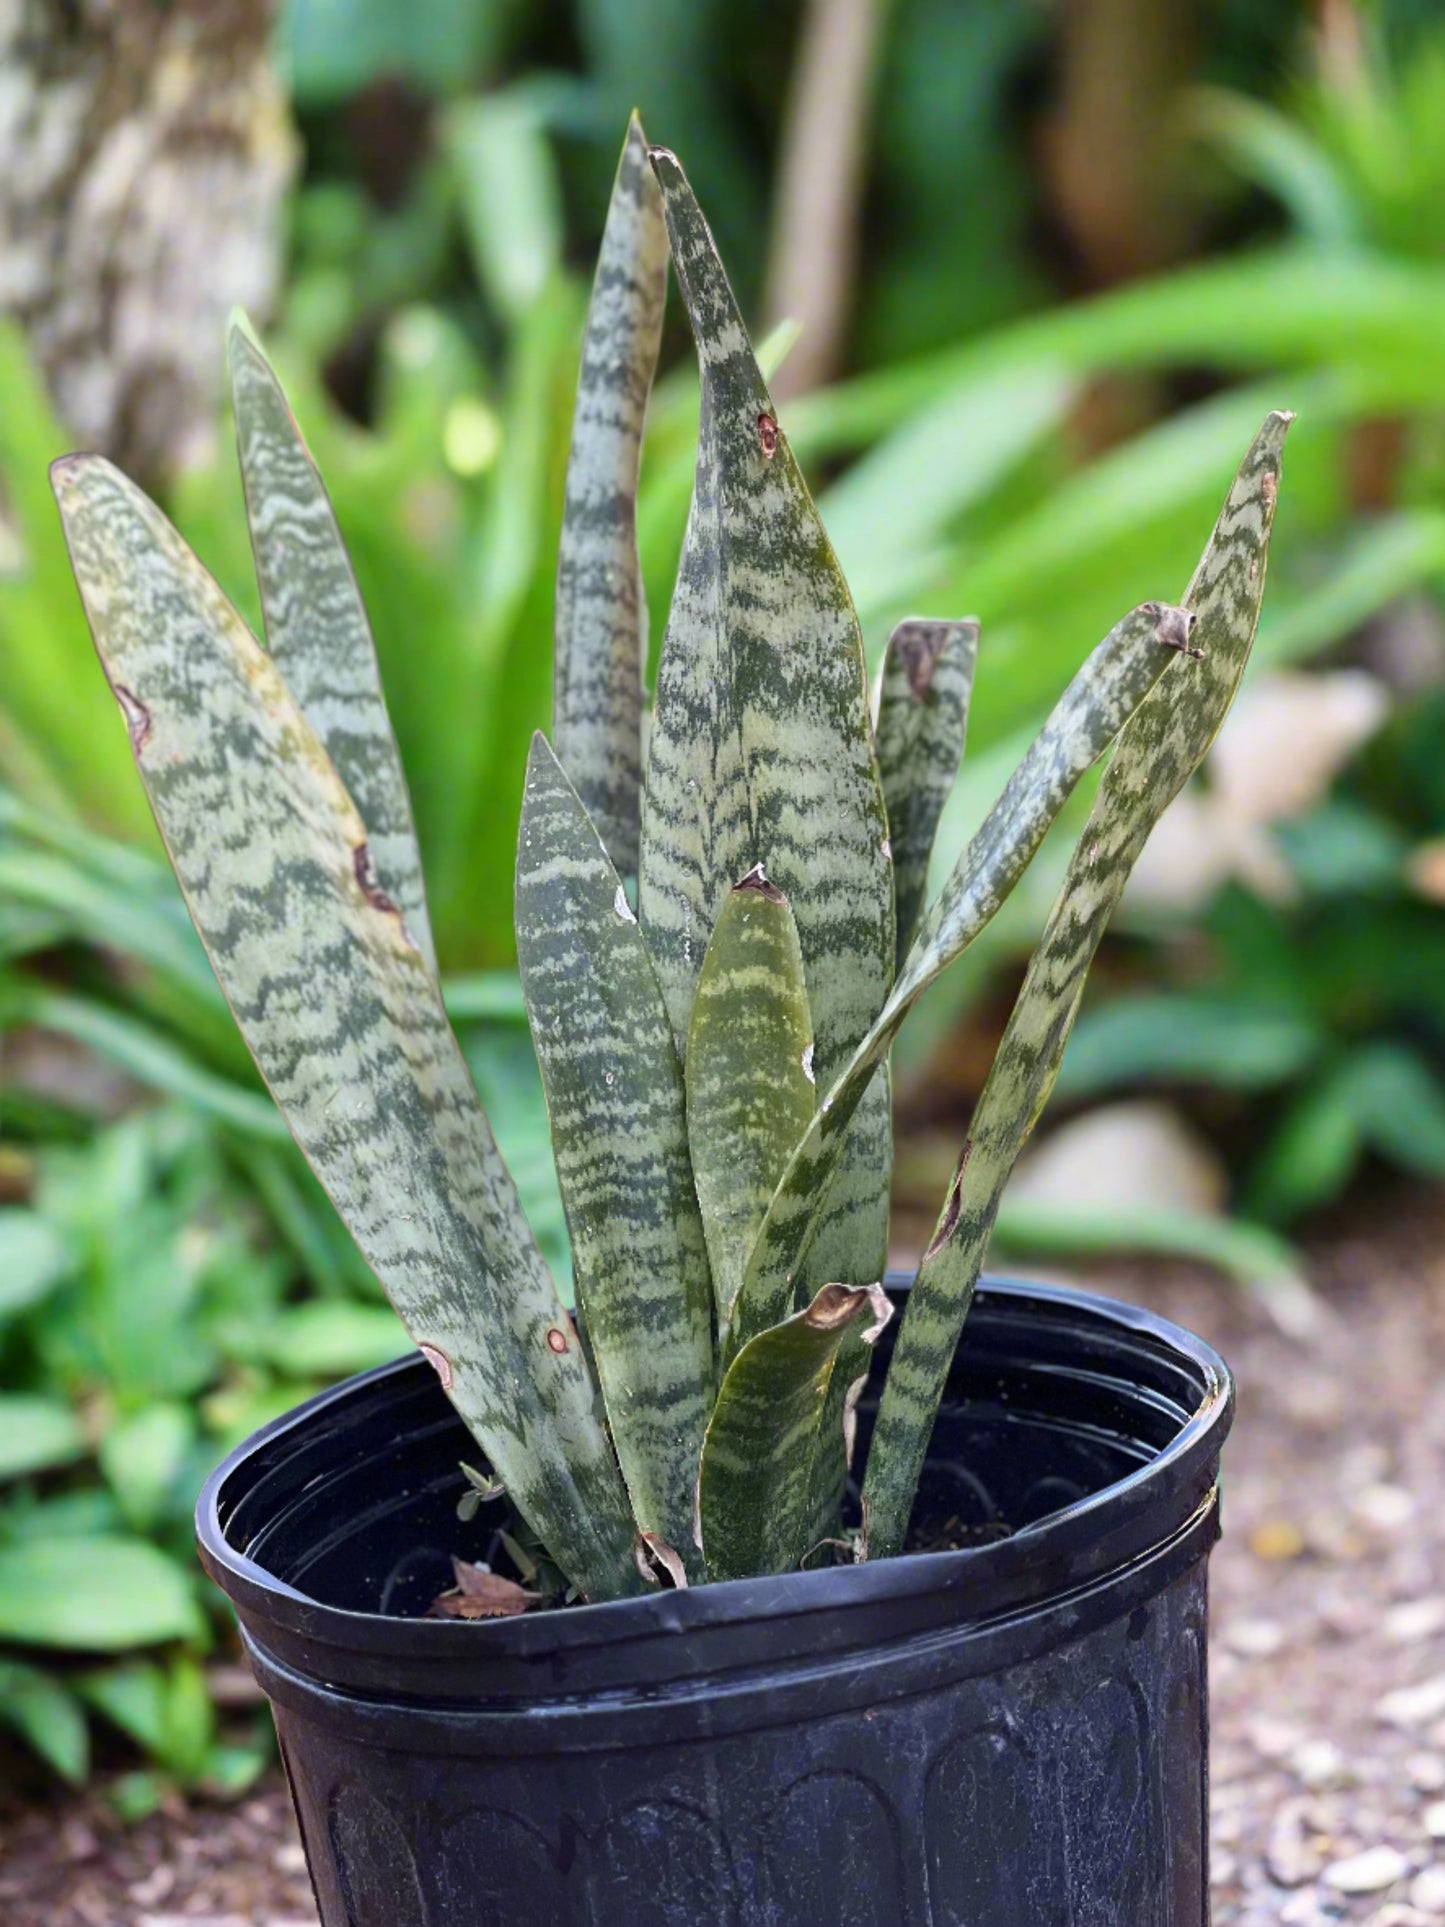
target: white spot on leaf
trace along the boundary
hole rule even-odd
[[[815,1083],[814,1060],[814,1043],[810,1041],[802,1053],[801,1066],[804,1074],[810,1083]]]
[[[636,922],[636,917],[628,902],[623,885],[619,883],[616,893],[614,903],[615,911],[619,918],[627,922]]]

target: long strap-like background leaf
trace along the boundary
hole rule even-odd
[[[978,1277],[1005,1184],[1053,1085],[1093,957],[1125,883],[1155,824],[1203,758],[1223,722],[1244,670],[1257,624],[1280,469],[1280,452],[1290,416],[1269,416],[1238,473],[1185,600],[1196,619],[1190,647],[1201,654],[1175,662],[1123,733],[1075,851],[981,1095],[948,1200],[915,1281],[890,1367],[870,1452],[866,1485],[872,1554],[886,1558],[901,1552],[938,1401]]]
[[[823,1098],[813,1124],[789,1161],[751,1254],[735,1314],[734,1343],[787,1317],[809,1243],[825,1209],[831,1209],[829,1186],[852,1109],[916,999],[983,929],[1019,878],[1080,776],[1102,753],[1161,675],[1185,636],[1188,621],[1178,609],[1150,602],[1131,612],[1098,645],[1071,683],[965,852],[928,915],[885,1008],[843,1073]]]
[[[75,571],[101,659],[129,725],[136,760],[182,888],[242,1032],[296,1139],[488,1458],[562,1569],[591,1598],[639,1590],[627,1501],[579,1343],[529,1231],[441,1004],[437,981],[374,877],[363,823],[276,666],[156,507],[104,460],[76,456],[56,465],[55,486]]]
[[[554,1154],[571,1240],[579,1299],[613,1437],[638,1526],[671,1545],[700,1578],[692,1534],[698,1464],[715,1386],[712,1353],[712,1293],[702,1223],[689,1160],[683,1084],[668,1018],[634,914],[591,820],[545,739],[538,734],[529,760],[518,847],[516,909],[519,968],[546,1093]]]
[[[793,906],[807,976],[820,1088],[835,1076],[880,1010],[894,970],[893,905],[886,813],[871,740],[861,636],[848,590],[777,417],[709,231],[675,156],[653,150],[674,262],[695,337],[703,385],[697,477],[681,574],[666,634],[650,743],[644,812],[640,904],[643,924],[682,1049],[707,941],[727,891],[758,862]],[[829,1214],[829,1249],[817,1257],[830,1278],[869,1281],[880,1276],[885,1255],[891,1138],[885,1077],[879,1075],[855,1127]]]
[[[375,646],[361,595],[326,491],[271,366],[238,320],[229,331],[229,355],[238,451],[268,645],[288,686],[345,785],[365,825],[379,884],[399,907],[409,932],[434,970],[436,962],[411,804],[382,690]]]
[[[646,658],[647,613],[637,548],[636,504],[643,423],[658,353],[666,294],[667,235],[641,123],[632,116],[612,193],[587,320],[567,476],[559,554],[555,619],[554,748],[623,877],[637,876],[641,790],[643,676]]]

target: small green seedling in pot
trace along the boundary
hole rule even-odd
[[[174,868],[242,1032],[292,1131],[476,1442],[531,1544],[585,1600],[793,1569],[839,1534],[853,1401],[891,1307],[883,1292],[891,1158],[888,1051],[909,1009],[997,913],[1084,772],[1113,752],[993,1066],[896,1338],[866,1472],[860,1557],[900,1554],[932,1422],[1007,1178],[1052,1087],[1093,954],[1145,838],[1210,746],[1239,684],[1259,611],[1287,415],[1270,415],[1249,450],[1182,602],[1133,608],[1088,655],[932,904],[923,904],[934,830],[961,757],[978,640],[976,624],[909,620],[890,639],[873,717],[854,606],[758,366],[709,231],[675,156],[648,146],[635,119],[622,154],[585,336],[557,587],[555,735],[532,743],[515,875],[518,952],[572,1242],[585,1348],[530,1233],[442,1007],[416,838],[365,615],[327,497],[269,366],[242,327],[230,339],[238,439],[267,638],[261,645],[152,503],[101,458],[67,457],[53,477],[81,595]],[[646,625],[634,521],[641,434],[658,348],[669,256],[691,321],[702,378],[695,488],[648,726],[644,728]]]

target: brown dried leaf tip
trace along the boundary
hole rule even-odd
[[[660,1585],[664,1574],[673,1589],[686,1589],[689,1584],[685,1567],[679,1554],[657,1534],[639,1531],[635,1536],[633,1546],[634,1561],[641,1576],[650,1585]]]
[[[152,729],[152,717],[147,707],[137,699],[127,687],[118,683],[112,683],[111,688],[124,717],[130,739],[133,753],[138,755],[150,737]]]
[[[1190,646],[1189,640],[1196,621],[1194,612],[1172,605],[1155,604],[1156,618],[1155,639],[1162,645],[1195,659],[1203,659],[1203,651]]]
[[[736,892],[750,892],[759,894],[772,903],[782,903],[786,901],[784,893],[767,880],[763,863],[758,863],[742,877],[734,887]]]
[[[454,1557],[452,1561],[456,1586],[433,1601],[427,1616],[466,1619],[481,1619],[518,1616],[538,1602],[541,1596],[481,1565],[474,1565]]]
[[[977,639],[979,624],[974,618],[967,618],[960,622],[922,618],[910,618],[896,627],[893,639],[894,649],[903,667],[911,695],[916,702],[923,703],[930,694],[937,665],[944,649],[954,634],[961,631]]]
[[[355,846],[353,854],[354,871],[357,883],[369,904],[379,911],[400,915],[399,908],[386,892],[382,889],[368,842],[364,840]]]

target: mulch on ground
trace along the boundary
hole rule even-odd
[[[1230,1358],[1239,1384],[1239,1414],[1226,1458],[1225,1538],[1213,1561],[1213,1792],[1214,1916],[1217,1927],[1314,1927],[1340,1922],[1419,1927],[1445,1922],[1445,1199],[1411,1193],[1382,1198],[1315,1248],[1312,1267],[1329,1319],[1308,1344],[1285,1338],[1236,1288],[1182,1269],[1117,1267],[1094,1273],[1096,1287],[1147,1302],[1198,1330]],[[0,1811],[0,1921],[19,1927],[314,1927],[315,1917],[284,1786],[274,1779],[233,1808],[178,1803],[135,1827],[121,1827],[94,1796]]]

